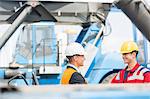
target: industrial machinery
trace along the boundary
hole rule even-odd
[[[130,19],[135,25],[135,27],[132,23],[128,24],[128,20],[126,25],[130,25],[133,31],[128,32],[133,36],[129,39],[137,42],[141,48],[141,52],[140,52],[143,56],[138,57],[142,65],[149,66],[150,56],[150,45],[148,45],[150,40],[150,27],[149,29],[150,21],[145,21],[150,19],[150,11],[149,6],[140,0],[118,0],[114,1],[109,0],[105,2],[99,1],[85,2],[81,1],[71,2],[67,0],[64,0],[64,2],[59,2],[54,0],[46,1],[35,1],[29,2],[23,1],[19,2],[14,0],[6,1],[5,0],[0,2],[1,6],[7,10],[5,14],[11,13],[12,15],[5,21],[11,23],[11,25],[4,34],[2,34],[0,42],[0,63],[1,67],[5,67],[0,70],[1,79],[7,79],[9,84],[13,79],[22,84],[21,77],[25,83],[33,84],[59,84],[60,77],[65,64],[63,54],[62,40],[58,40],[56,34],[58,31],[54,28],[60,24],[72,24],[72,23],[80,25],[80,33],[75,33],[74,35],[75,41],[81,43],[89,54],[86,56],[85,65],[81,70],[83,74],[89,83],[108,83],[112,76],[116,73],[121,69],[125,67],[119,52],[110,52],[106,53],[107,51],[103,47],[111,39],[104,39],[109,37],[111,32],[113,32],[109,22],[109,16],[112,17],[110,13],[123,11]],[[10,74],[5,72],[13,66],[19,66],[22,68],[14,68],[13,73],[10,77],[6,77]],[[8,8],[4,7],[3,4],[7,4],[11,2],[13,4]],[[145,38],[137,33],[140,30],[142,34],[144,34]],[[11,41],[11,39],[16,41],[12,44],[7,43]],[[9,55],[4,58],[1,58],[8,53],[9,51]],[[13,8],[14,12],[9,10]],[[13,47],[11,51],[7,50]],[[101,51],[105,50],[105,54]],[[142,17],[141,21],[138,19]],[[122,30],[118,32],[125,32]],[[71,33],[66,35],[73,35]],[[119,17],[125,16],[124,14]],[[58,5],[55,7],[52,5]],[[34,23],[38,21],[40,23]],[[118,43],[117,39],[115,43]],[[118,38],[122,39],[121,36]],[[122,19],[125,21],[126,19]],[[72,8],[75,7],[76,9]],[[64,27],[60,28],[63,29]],[[80,10],[83,9],[83,11]]]

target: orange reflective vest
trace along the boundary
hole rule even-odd
[[[61,83],[62,84],[69,84],[69,81],[73,73],[77,72],[75,69],[71,68],[67,68],[64,72],[62,76]]]

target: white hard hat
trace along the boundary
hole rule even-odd
[[[72,42],[74,43],[70,43],[67,47],[65,51],[65,55],[68,56],[72,56],[77,54],[78,55],[85,55],[85,50],[81,44],[76,42]]]

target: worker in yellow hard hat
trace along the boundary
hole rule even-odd
[[[82,67],[85,59],[84,56],[85,55],[85,51],[81,44],[77,43],[78,42],[74,42],[70,44],[69,44],[66,49],[65,52],[66,57],[68,60],[68,62],[67,67],[62,76],[61,80],[61,84],[86,84],[86,80],[84,78],[81,74],[79,68],[81,65]]]
[[[126,69],[123,69],[117,73],[117,75],[112,79],[112,83],[146,83],[150,82],[150,70],[145,67],[140,65],[137,61],[137,56],[139,49],[136,43],[132,41],[127,41],[123,43],[121,47],[121,51],[122,57],[124,61],[125,65],[126,64],[128,65],[124,68]]]

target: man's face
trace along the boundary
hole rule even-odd
[[[84,55],[78,55],[76,56],[77,58],[77,62],[78,66],[83,66],[84,65],[84,61],[85,59]]]
[[[132,62],[132,59],[133,61],[136,57],[136,54],[134,53],[123,53],[122,56],[123,59],[125,64],[130,64],[128,63]]]

